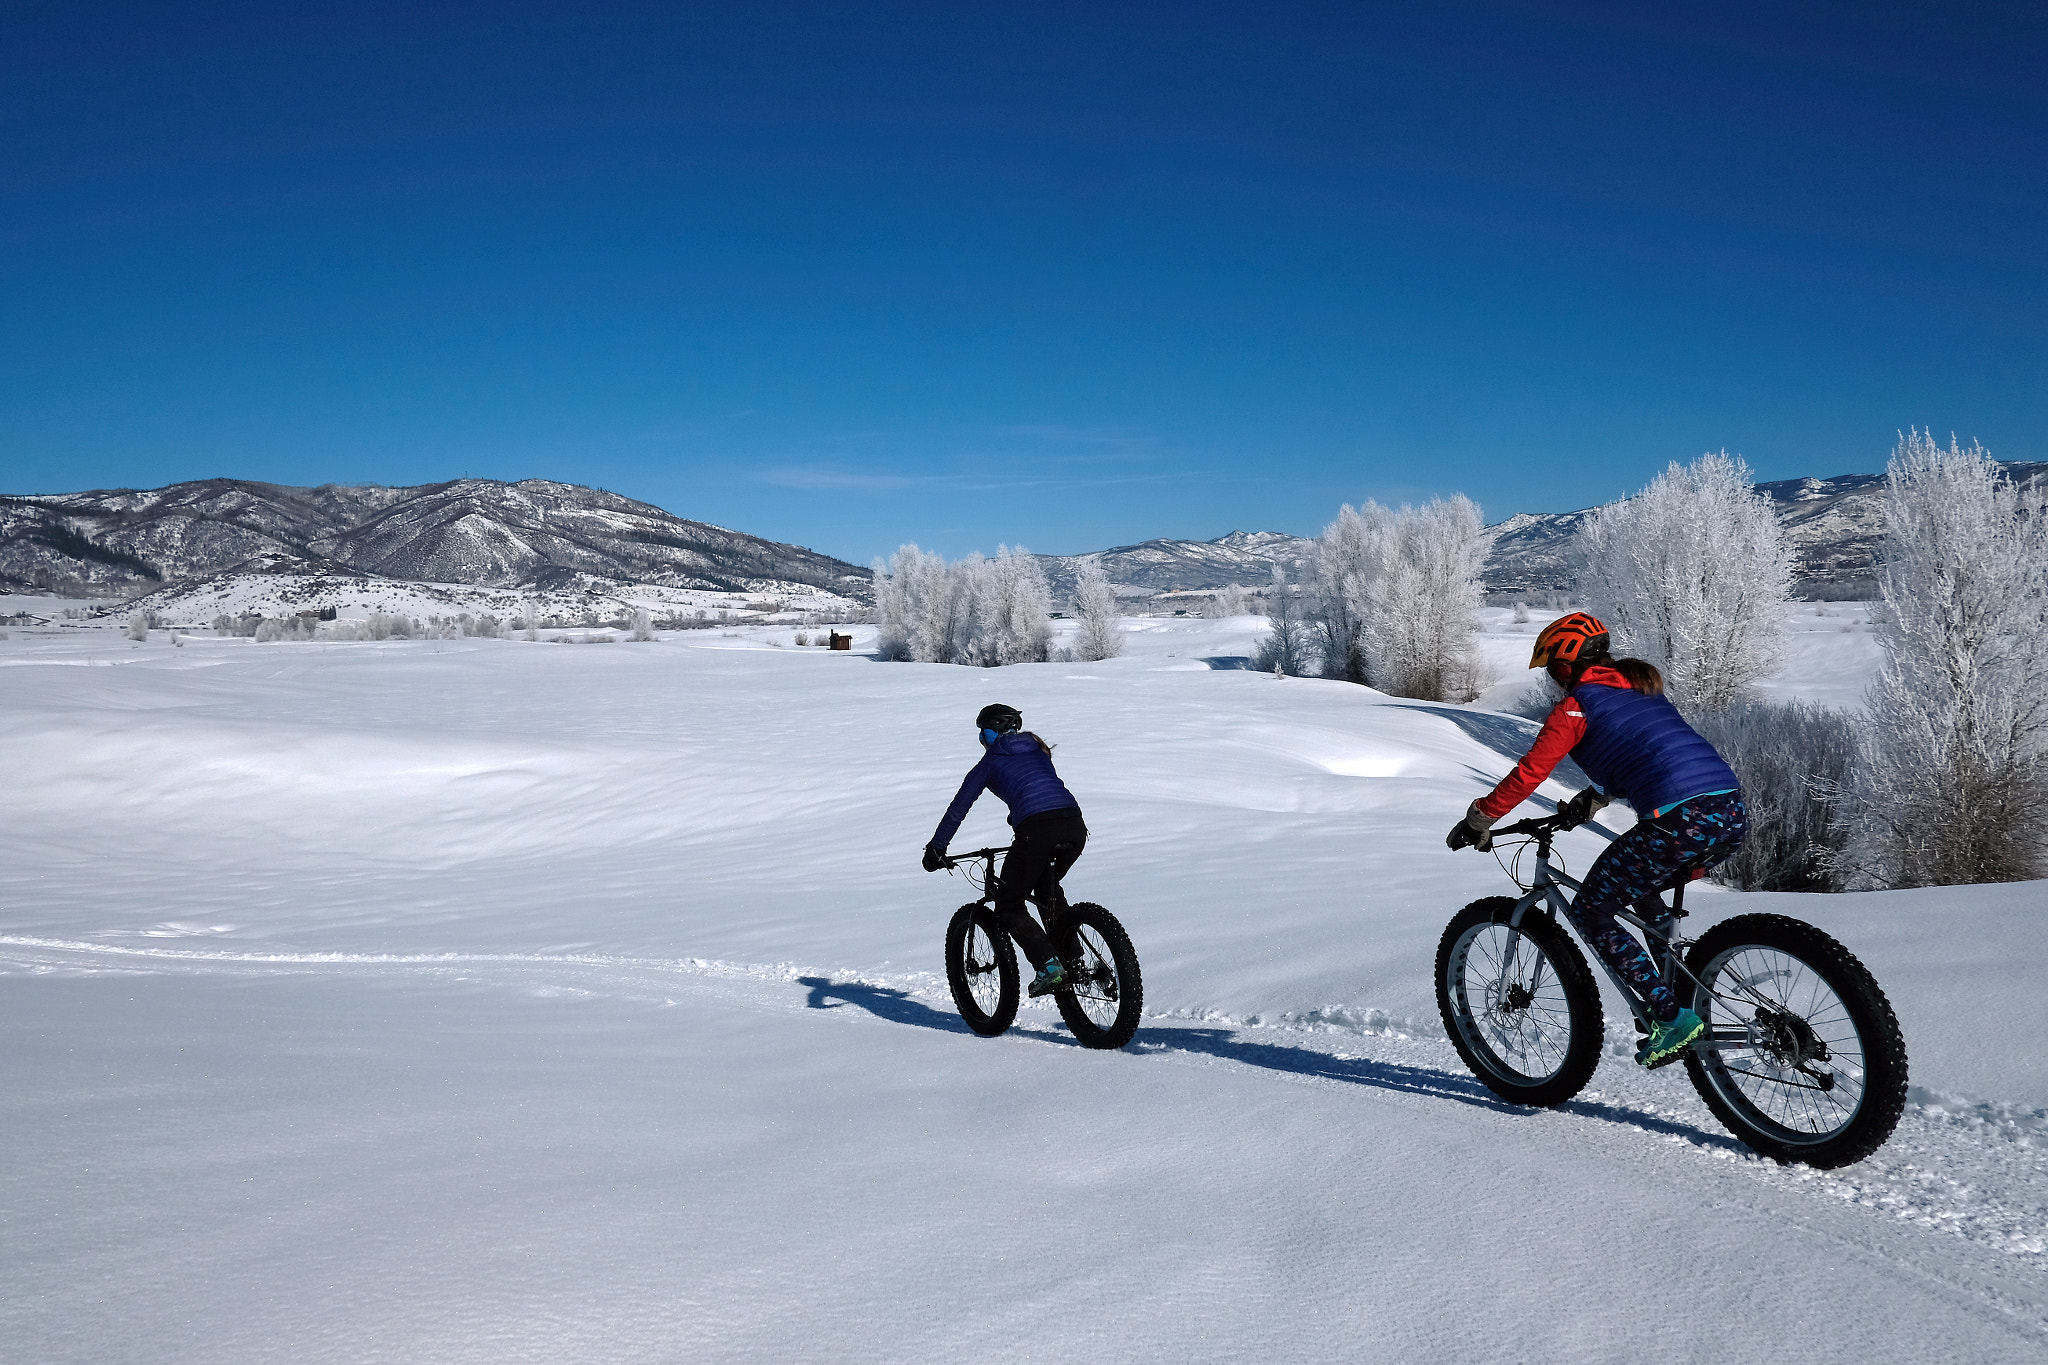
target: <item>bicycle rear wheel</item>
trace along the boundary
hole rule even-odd
[[[1019,1002],[1019,970],[1013,944],[990,909],[975,902],[961,907],[952,918],[946,936],[946,963],[948,980],[959,1012],[971,1030],[980,1035],[993,1037],[1005,1031],[1013,1023]]]
[[[1747,914],[1715,924],[1686,956],[1692,1007],[1708,1023],[1708,1033],[1684,1056],[1688,1075],[1703,1100],[1736,1136],[1766,1157],[1830,1169],[1860,1160],[1884,1144],[1901,1116],[1907,1093],[1907,1060],[1903,1035],[1887,999],[1871,974],[1843,945],[1809,924],[1774,914]]]
[[[1517,902],[1503,896],[1472,902],[1450,921],[1439,943],[1435,982],[1444,1026],[1459,1054],[1482,1083],[1502,1098],[1518,1104],[1551,1107],[1571,1098],[1587,1083],[1598,1064],[1604,1025],[1598,990],[1584,957],[1547,911],[1531,908],[1515,931],[1506,923]]]
[[[1114,1049],[1128,1045],[1135,1032],[1142,1010],[1143,988],[1137,956],[1120,922],[1101,905],[1082,903],[1070,906],[1058,917],[1056,947],[1073,983],[1054,993],[1061,1014],[1077,1041],[1089,1048]]]

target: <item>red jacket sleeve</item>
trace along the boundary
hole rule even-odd
[[[1532,747],[1515,768],[1490,794],[1477,802],[1479,812],[1492,819],[1499,819],[1519,804],[1544,781],[1585,735],[1586,723],[1582,709],[1574,698],[1567,695],[1549,713]]]

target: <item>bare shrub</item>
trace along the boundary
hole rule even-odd
[[[1846,842],[1846,830],[1837,814],[1835,797],[1851,780],[1858,750],[1856,721],[1850,714],[1804,701],[1779,701],[1755,697],[1741,699],[1719,712],[1702,712],[1690,718],[1696,729],[1719,751],[1739,776],[1748,812],[1748,833],[1742,849],[1714,870],[1715,880],[1745,891],[1819,891],[1840,889],[1836,861]]]
[[[1303,676],[1309,672],[1314,655],[1310,625],[1304,618],[1299,588],[1288,583],[1284,568],[1277,562],[1272,565],[1272,587],[1263,599],[1269,626],[1268,634],[1260,638],[1254,646],[1253,668],[1280,676]]]
[[[130,615],[126,629],[126,637],[134,641],[147,641],[149,632],[149,621],[146,614],[138,611]]]
[[[631,619],[631,640],[635,642],[653,642],[655,638],[651,611],[642,607],[634,609]]]

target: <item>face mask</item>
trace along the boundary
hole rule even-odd
[[[984,745],[991,746],[998,742],[1002,736],[1001,732],[988,728],[983,728],[980,732],[981,741]]]

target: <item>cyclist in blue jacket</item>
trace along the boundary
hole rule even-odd
[[[1550,624],[1537,636],[1530,667],[1543,667],[1566,692],[1546,719],[1529,753],[1492,792],[1474,802],[1446,839],[1451,848],[1491,846],[1490,827],[1534,790],[1568,753],[1594,784],[1558,809],[1576,825],[1618,797],[1635,808],[1639,822],[1613,842],[1593,864],[1569,913],[1589,943],[1644,999],[1655,1022],[1637,1054],[1638,1063],[1653,1067],[1676,1057],[1705,1031],[1699,1014],[1681,1005],[1644,948],[1615,918],[1615,912],[1631,905],[1644,920],[1661,914],[1660,891],[1733,855],[1745,840],[1747,812],[1737,776],[1709,742],[1692,729],[1664,694],[1664,681],[1655,666],[1643,660],[1610,658],[1608,629],[1592,615],[1576,611]]]
[[[1026,893],[1037,894],[1051,924],[1051,907],[1060,903],[1057,884],[1081,854],[1088,835],[1079,804],[1055,773],[1050,746],[1034,734],[1022,730],[1022,714],[1005,704],[990,704],[975,719],[984,755],[966,777],[924,851],[922,864],[927,873],[943,868],[948,844],[984,788],[1005,802],[1015,837],[1001,870],[995,909],[1006,930],[1038,970],[1028,990],[1034,998],[1058,989],[1066,982],[1066,971],[1046,932],[1025,909]]]

